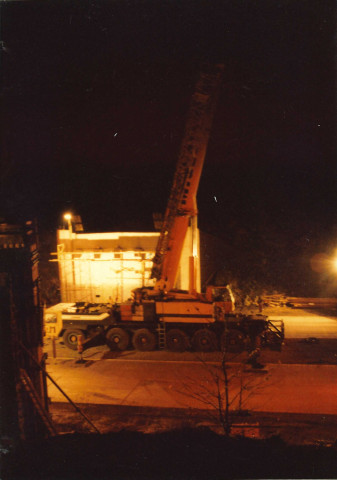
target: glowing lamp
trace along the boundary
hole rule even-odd
[[[72,232],[72,224],[71,219],[72,221],[72,217],[71,213],[67,213],[65,215],[64,213],[64,218],[68,223],[68,227],[69,233],[71,236]]]

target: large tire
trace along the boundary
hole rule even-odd
[[[155,349],[156,343],[156,337],[150,330],[146,329],[138,329],[140,330],[136,330],[134,334],[132,339],[132,343],[135,349],[141,351],[151,351]]]
[[[198,329],[194,334],[192,339],[192,343],[195,350],[203,352],[209,352],[214,351],[218,349],[218,343],[216,335],[213,331],[206,329]]]
[[[110,349],[114,351],[119,350],[117,351],[122,351],[127,349],[130,340],[128,332],[126,330],[119,328],[113,328],[107,331],[106,337],[107,343]]]
[[[242,352],[245,348],[245,337],[244,333],[237,329],[230,329],[224,331],[221,338],[221,345],[223,350],[234,353],[238,353]]]
[[[73,350],[77,350],[78,346],[78,337],[82,335],[84,340],[85,336],[85,335],[84,331],[77,329],[66,329],[63,335],[63,340],[65,345],[69,348]]]
[[[167,332],[166,337],[166,346],[168,350],[175,352],[182,352],[186,350],[189,346],[189,339],[187,335],[184,331],[177,329],[172,329]]]

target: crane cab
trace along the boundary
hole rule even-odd
[[[206,292],[204,296],[206,301],[211,303],[215,303],[217,306],[221,307],[224,313],[232,313],[235,309],[235,299],[232,291],[229,285],[225,286],[214,286],[210,285],[206,287]]]

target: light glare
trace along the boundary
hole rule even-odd
[[[334,270],[337,271],[337,257],[332,260],[332,265]]]

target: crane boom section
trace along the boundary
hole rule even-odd
[[[174,287],[181,254],[189,223],[190,217],[197,214],[196,196],[205,157],[219,89],[222,79],[223,65],[203,67],[192,97],[184,134],[169,198],[154,259],[151,277],[157,280],[155,288],[168,290]]]

